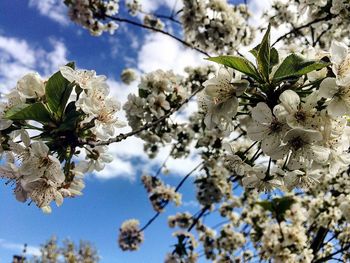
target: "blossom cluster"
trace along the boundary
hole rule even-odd
[[[154,176],[144,175],[143,175],[141,179],[144,186],[149,195],[149,199],[152,205],[154,210],[158,212],[163,212],[164,208],[170,201],[174,202],[177,206],[181,204],[181,194],[177,192],[174,188],[168,185],[166,185],[158,178]]]
[[[295,1],[275,0],[272,6],[272,10],[269,10],[265,15],[272,24],[272,25],[277,27],[283,24],[287,24],[290,29],[294,29],[307,24],[311,23],[310,27],[304,27],[296,33],[303,35],[308,39],[305,43],[301,37],[297,40],[299,44],[306,43],[313,45],[318,43],[322,48],[327,48],[332,40],[344,41],[345,43],[349,44],[349,30],[348,25],[350,14],[350,3],[346,0],[333,0],[329,1],[323,0],[318,1],[310,0]],[[295,38],[287,38],[285,39],[288,43],[292,44]]]
[[[112,16],[117,14],[119,10],[119,0],[110,0],[106,1],[100,0],[68,0],[64,1],[69,10],[68,14],[71,20],[87,29],[93,35],[98,36],[107,31],[112,34],[119,27],[116,23],[112,21],[105,23],[102,21],[108,16]]]
[[[184,32],[185,40],[193,45],[202,49],[208,52],[219,53],[231,53],[240,45],[247,45],[251,43],[255,33],[253,28],[247,22],[250,15],[245,5],[234,6],[222,0],[204,1],[188,0],[190,1],[184,1],[184,7],[181,16],[181,20]]]
[[[0,122],[1,126],[1,153],[4,163],[0,170],[1,177],[5,178],[15,185],[14,192],[18,201],[24,202],[30,200],[45,212],[51,212],[50,203],[54,200],[58,206],[62,204],[64,198],[80,195],[85,185],[83,180],[84,174],[95,170],[99,171],[103,169],[106,162],[113,161],[105,146],[89,146],[87,141],[103,141],[115,136],[116,129],[125,125],[117,119],[116,113],[120,108],[119,102],[109,96],[109,90],[105,76],[97,76],[94,71],[80,70],[75,70],[73,63],[64,66],[47,80],[42,79],[38,73],[29,73],[19,80],[15,88],[10,91],[1,104]],[[83,148],[85,152],[85,161],[80,153]]]
[[[129,94],[128,101],[124,104],[123,108],[126,112],[129,126],[134,130],[136,130],[151,122],[155,121],[163,117],[173,109],[179,106],[188,96],[188,91],[181,83],[182,79],[171,71],[166,71],[159,70],[149,73],[142,77],[139,86],[139,95]],[[146,142],[145,148],[150,156],[155,156],[160,146],[170,142],[176,135],[176,125],[171,123],[168,119],[166,119],[157,125],[139,133],[138,136]]]

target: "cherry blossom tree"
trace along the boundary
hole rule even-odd
[[[122,3],[116,0],[64,0],[70,19],[96,36],[116,31],[120,23],[163,34],[196,51],[213,64],[209,66],[188,67],[182,76],[160,69],[143,75],[138,86],[138,94],[130,94],[122,104],[110,95],[106,78],[91,70],[76,69],[73,62],[63,66],[47,80],[31,72],[21,78],[2,103],[0,109],[1,152],[4,163],[0,168],[0,173],[3,178],[14,183],[14,192],[18,201],[34,203],[45,212],[50,212],[52,200],[60,207],[64,199],[81,195],[84,187],[84,176],[89,172],[102,170],[112,159],[108,152],[108,146],[136,135],[143,140],[145,152],[153,159],[162,147],[171,145],[170,158],[187,158],[192,151],[197,151],[201,161],[184,175],[177,185],[167,185],[162,179],[162,171],[167,161],[153,175],[143,175],[141,179],[156,215],[147,222],[140,222],[136,219],[128,219],[120,227],[118,240],[121,250],[137,250],[142,243],[148,226],[155,222],[170,203],[181,206],[181,188],[190,176],[195,176],[196,199],[201,208],[197,213],[178,213],[168,218],[169,227],[174,229],[174,249],[165,256],[165,262],[194,262],[203,257],[214,262],[323,262],[332,261],[350,261],[350,221],[349,138],[348,117],[350,113],[350,64],[349,41],[350,3],[346,0],[276,0],[262,18],[263,23],[257,27],[250,22],[251,15],[247,1],[236,6],[224,0],[183,0],[181,9],[172,11],[170,15],[144,12],[141,1],[135,0]],[[198,110],[190,115],[185,123],[173,121],[170,117],[177,114],[192,100],[198,101]],[[129,84],[136,79],[135,70],[125,69],[120,79]],[[218,214],[222,219],[213,226],[206,225],[203,219],[211,214]],[[276,32],[282,28],[287,32],[272,42],[270,32]],[[172,33],[168,25],[175,25],[180,28],[180,34]],[[118,117],[121,111],[125,111],[127,123],[122,122]],[[131,132],[121,133],[117,130],[127,125]],[[122,8],[129,10],[129,16],[119,15]],[[242,50],[248,48],[251,55],[244,56]],[[143,16],[141,23],[135,15]]]

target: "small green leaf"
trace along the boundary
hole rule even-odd
[[[269,82],[270,64],[270,55],[271,51],[270,46],[270,28],[271,28],[270,24],[269,24],[268,28],[259,47],[259,49],[257,53],[257,61],[258,69],[261,74],[267,82]]]
[[[262,81],[256,68],[250,61],[242,57],[234,56],[221,56],[217,57],[211,57],[206,59],[226,66],[230,68],[232,68],[238,71],[243,73],[259,82],[261,82]]]
[[[259,47],[260,49],[260,44],[259,44],[251,50],[249,52],[256,58],[257,58]]]
[[[141,89],[138,90],[139,96],[139,97],[144,98],[148,98],[146,97],[150,94],[149,93],[147,90],[139,88]]]
[[[32,120],[45,123],[51,121],[50,115],[48,111],[44,105],[42,103],[38,102],[39,103],[29,104],[21,104],[11,108],[7,111],[6,110],[5,117],[6,119],[15,120]]]
[[[76,62],[72,61],[68,63],[64,66],[67,66],[73,69],[75,69],[75,63]]]
[[[273,207],[272,202],[266,201],[260,201],[262,202],[258,202],[256,203],[264,208],[264,210],[268,211],[273,212]]]
[[[270,57],[270,74],[272,69],[272,68],[279,63],[279,56],[278,52],[275,48],[271,48]]]
[[[273,200],[269,201],[264,201],[258,202],[256,203],[264,208],[264,210],[272,212],[277,218],[278,219],[283,220],[285,212],[290,209],[292,205],[295,201],[292,197],[290,197],[286,196],[288,197],[274,198]]]
[[[275,73],[273,78],[273,82],[276,83],[289,79],[298,78],[306,74],[315,70],[319,70],[330,65],[330,63],[319,61],[306,60],[300,56],[299,56],[295,54],[290,54],[292,55],[287,56]]]
[[[74,100],[67,105],[65,112],[65,115],[63,121],[60,126],[55,130],[59,132],[66,131],[74,131],[76,128],[77,123],[81,115],[76,109],[76,108]]]
[[[63,77],[60,71],[59,71],[50,77],[46,84],[45,90],[47,103],[49,108],[56,118],[61,118],[65,107],[73,88],[73,85],[67,80]],[[70,64],[66,65],[70,66]]]

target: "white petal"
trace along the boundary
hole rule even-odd
[[[327,161],[329,157],[330,151],[330,150],[324,147],[316,145],[312,145],[310,148],[310,150],[308,153],[309,158],[310,158],[319,163],[323,163]]]
[[[250,139],[256,141],[260,141],[264,139],[265,139],[269,132],[269,130],[268,126],[263,125],[257,122],[253,121],[248,127],[247,130],[247,134]]]
[[[63,197],[61,193],[57,191],[55,191],[54,199],[55,199],[56,204],[58,207],[62,205],[63,201]]]
[[[69,81],[72,82],[76,80],[77,80],[75,72],[71,67],[66,66],[62,66],[61,68],[60,66],[60,71],[64,78],[65,78]]]
[[[334,117],[337,117],[342,116],[346,113],[348,113],[349,109],[344,101],[336,98],[335,98],[333,99],[332,99],[327,107],[327,110],[330,115]]]
[[[320,96],[321,96],[325,98],[332,98],[337,91],[339,90],[339,88],[336,84],[336,79],[334,78],[330,78],[328,77],[321,82],[320,87]]]
[[[8,128],[12,125],[13,121],[12,120],[8,120],[0,119],[0,130],[4,130]]]
[[[282,159],[287,155],[289,151],[288,147],[284,146],[280,146],[276,148],[276,150],[270,153],[269,152],[270,157],[274,160],[278,160]]]
[[[39,142],[33,142],[31,146],[32,149],[35,155],[42,157],[47,157],[49,150],[48,146],[43,142],[41,141],[37,141]]]
[[[293,112],[297,111],[298,107],[300,103],[300,99],[297,93],[291,90],[286,90],[280,95],[279,99],[288,112]]]
[[[334,41],[332,41],[330,50],[331,54],[331,61],[334,63],[338,64],[338,65],[342,63],[342,61],[346,58],[348,51],[348,49],[346,45],[340,42]]]
[[[283,122],[287,119],[286,118],[289,114],[285,107],[279,104],[280,105],[276,105],[273,109],[273,113],[276,118],[281,122]]]
[[[41,207],[42,212],[46,214],[50,214],[52,211],[51,207],[49,206],[43,206],[45,207]]]
[[[261,147],[264,153],[268,155],[270,153],[274,151],[280,146],[281,142],[280,137],[276,134],[272,134],[268,136],[262,141]]]
[[[256,121],[260,123],[271,123],[272,121],[272,115],[271,110],[266,103],[260,102],[259,102],[256,107],[255,107],[251,110],[252,118]]]

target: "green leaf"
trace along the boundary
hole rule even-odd
[[[259,47],[260,49],[260,44],[259,44],[251,50],[249,52],[256,58],[257,58]]]
[[[68,63],[64,66],[67,66],[73,69],[75,69],[75,63],[76,62],[72,61]]]
[[[52,75],[49,79],[46,84],[45,90],[47,103],[49,108],[56,118],[59,119],[61,118],[64,110],[73,88],[73,85],[67,80],[63,77],[60,71],[59,71]],[[70,63],[66,65],[69,66],[74,67],[74,63]]]
[[[32,120],[45,123],[51,121],[50,115],[48,111],[44,105],[42,103],[38,102],[39,103],[29,104],[21,104],[11,108],[7,111],[6,112],[4,117],[7,119],[14,120]]]
[[[271,29],[270,23],[268,27],[268,28],[259,47],[256,58],[257,58],[257,61],[258,69],[261,74],[267,82],[269,82],[270,64],[270,55],[271,51],[270,44],[270,27]]]
[[[150,94],[147,90],[139,88],[141,89],[138,90],[139,96],[139,97],[144,98],[148,98],[146,97]]]
[[[271,48],[270,57],[270,74],[272,69],[272,68],[279,63],[279,56],[278,52],[275,48]]]
[[[278,52],[275,48],[271,48],[270,53],[270,66],[269,73],[271,73],[273,67],[279,63],[279,56]],[[253,49],[249,51],[255,58],[257,58],[259,47],[260,49],[260,44]]]
[[[315,70],[319,70],[330,65],[330,63],[319,61],[306,60],[300,56],[299,56],[295,54],[290,54],[292,55],[287,56],[283,62],[281,64],[275,73],[273,78],[273,82],[276,83],[289,79],[298,78],[306,74]]]
[[[273,207],[272,202],[266,201],[260,201],[262,202],[258,202],[256,203],[264,208],[264,210],[268,211],[273,212]]]
[[[274,198],[273,200],[269,201],[265,201],[257,202],[257,204],[261,206],[267,211],[274,213],[277,218],[282,220],[286,211],[291,208],[292,204],[296,201],[291,197],[282,197],[280,198]]]
[[[65,115],[63,121],[60,126],[56,129],[57,132],[68,131],[74,131],[76,128],[77,123],[81,115],[76,109],[75,102],[73,101],[67,105],[65,112]]]
[[[206,59],[226,66],[230,68],[232,68],[238,71],[243,73],[259,82],[261,82],[262,81],[256,68],[250,61],[242,57],[234,56],[220,56],[216,57],[211,57]]]

